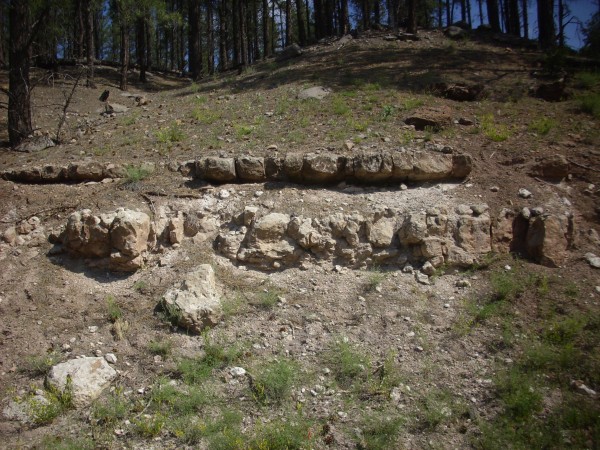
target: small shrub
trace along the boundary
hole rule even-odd
[[[584,112],[591,115],[596,118],[600,118],[600,94],[590,94],[585,96],[580,97],[579,102],[580,109]]]
[[[381,118],[385,121],[392,117],[394,113],[394,107],[390,105],[385,105],[382,110]]]
[[[564,292],[566,296],[572,299],[574,299],[578,297],[579,293],[579,288],[577,284],[573,282],[569,282],[565,287]]]
[[[600,73],[594,72],[581,72],[576,75],[575,80],[575,84],[578,88],[585,89],[593,89],[596,85],[600,85]]]
[[[311,423],[301,418],[297,421],[277,421],[261,426],[256,435],[251,441],[248,448],[254,450],[297,450],[311,448],[311,443],[314,438],[314,433],[311,432]]]
[[[72,438],[57,436],[46,436],[42,439],[41,446],[44,450],[92,450],[96,448],[96,443],[90,439],[84,438]]]
[[[50,368],[56,364],[57,364],[60,358],[58,354],[54,352],[44,354],[40,355],[31,355],[26,357],[25,360],[20,369],[23,372],[27,373],[31,376],[39,376],[46,375]]]
[[[556,125],[556,121],[550,118],[544,117],[531,122],[528,127],[529,131],[537,133],[539,135],[546,136]]]
[[[363,86],[363,90],[367,92],[374,92],[379,91],[381,90],[381,86],[379,83],[375,82],[376,83],[368,83]]]
[[[432,430],[436,428],[441,424],[449,421],[465,409],[463,405],[460,401],[453,398],[451,394],[447,391],[434,389],[425,393],[420,402],[420,418],[419,427],[425,429]]]
[[[236,295],[224,298],[221,303],[221,308],[222,314],[225,319],[229,318],[239,313],[242,309],[244,305],[244,298],[240,294],[236,294]]]
[[[270,363],[263,367],[253,379],[251,385],[252,392],[255,399],[261,404],[274,403],[280,403],[287,398],[291,390],[294,381],[296,377],[297,367],[291,362],[285,359],[281,359]]]
[[[254,126],[250,125],[236,125],[238,124],[234,125],[234,129],[235,133],[238,138],[242,138],[251,135],[254,130]]]
[[[181,130],[180,126],[177,122],[173,122],[169,127],[160,129],[156,133],[157,141],[164,144],[169,144],[181,141],[185,139],[185,133]]]
[[[360,428],[361,432],[359,438],[359,442],[356,448],[367,450],[384,450],[394,448],[399,436],[399,433],[404,423],[404,419],[396,414],[388,414],[374,413],[364,418]]]
[[[140,417],[132,421],[134,428],[135,432],[140,436],[146,438],[152,438],[158,436],[162,431],[165,425],[167,419],[163,415],[159,414],[151,415],[145,414]]]
[[[148,284],[146,281],[142,280],[139,280],[134,283],[133,288],[136,292],[143,293],[148,290]]]
[[[487,114],[482,117],[481,122],[481,128],[484,134],[491,140],[495,142],[500,142],[504,141],[510,137],[511,133],[509,129],[506,125],[500,124],[496,124],[493,114]]]
[[[119,320],[123,318],[123,313],[121,309],[112,295],[108,295],[107,300],[108,319],[111,323],[115,323],[118,319]]]
[[[110,394],[106,400],[96,402],[93,407],[92,412],[92,416],[99,424],[104,426],[109,425],[113,425],[120,421],[125,419],[128,415],[130,410],[130,402],[123,396],[123,392],[121,388],[117,388],[114,392]]]
[[[145,179],[152,174],[152,170],[148,167],[142,166],[136,166],[130,165],[126,167],[126,174],[125,183],[130,184],[137,183]]]
[[[385,274],[381,271],[379,267],[373,266],[370,271],[367,282],[366,289],[368,291],[374,291],[384,282],[385,278]]]
[[[356,381],[358,381],[366,376],[369,365],[369,361],[366,355],[356,349],[353,345],[343,338],[334,341],[329,350],[326,356],[327,363],[330,365],[336,379],[340,385],[347,387],[352,385]]]
[[[160,309],[159,314],[165,322],[167,322],[175,326],[179,324],[182,318],[182,312],[180,308],[174,304],[168,303],[164,301],[160,305]]]
[[[221,114],[216,112],[201,108],[195,108],[192,113],[192,118],[202,124],[208,125],[212,125],[218,121],[222,118]]]
[[[332,104],[332,109],[334,114],[340,116],[345,116],[350,114],[350,108],[347,104],[343,97],[339,96],[335,96],[333,99]]]
[[[517,369],[511,369],[500,375],[496,382],[497,387],[501,401],[504,405],[506,413],[514,419],[522,420],[527,418],[541,409],[542,405],[542,397],[537,388],[539,383],[529,375],[521,372]]]
[[[230,346],[226,348],[223,344],[211,342],[206,333],[204,337],[205,342],[204,347],[205,354],[199,358],[184,358],[178,364],[177,368],[184,381],[189,384],[198,384],[205,380],[211,375],[213,370],[225,367],[238,359],[242,354],[242,349],[238,346]]]
[[[172,349],[172,342],[168,340],[162,340],[158,341],[151,341],[148,345],[148,349],[151,354],[160,356],[164,358],[168,357],[171,353]]]
[[[414,97],[411,97],[407,98],[402,101],[401,108],[405,111],[410,111],[416,109],[424,104],[424,100]]]
[[[278,300],[282,293],[279,289],[271,287],[262,291],[258,294],[258,304],[261,308],[266,309],[271,309],[277,304]]]

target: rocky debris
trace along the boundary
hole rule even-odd
[[[86,161],[82,162],[77,162],[66,165],[54,165],[50,164],[42,166],[28,166],[17,169],[10,169],[0,172],[0,177],[10,181],[28,183],[55,183],[76,182],[99,181],[108,178],[120,178],[126,176],[126,171],[123,166],[109,163],[101,163],[93,161]]]
[[[432,90],[438,95],[451,100],[462,102],[467,102],[478,101],[483,97],[484,91],[484,84],[478,84],[467,85],[463,84],[456,84],[438,83],[432,86]],[[459,119],[459,123],[463,125],[473,125],[472,121],[466,124],[464,118],[462,122]]]
[[[46,406],[51,405],[43,390],[38,390],[32,395],[28,396],[25,398],[19,398],[9,401],[3,410],[2,413],[6,419],[20,422],[24,424],[34,424],[36,420],[36,415]]]
[[[550,267],[558,267],[565,262],[568,256],[567,252],[572,246],[574,238],[574,225],[572,216],[560,215],[549,215],[547,216],[532,216],[529,221],[526,238],[527,253],[533,260],[543,265]]]
[[[451,39],[456,39],[456,40],[465,38],[469,35],[468,31],[458,26],[453,25],[449,27],[448,27],[444,30],[444,34]]]
[[[327,96],[331,93],[331,89],[325,88],[321,86],[316,86],[301,90],[298,94],[297,98],[302,100],[309,99],[314,99],[321,100]]]
[[[20,221],[14,226],[7,228],[0,236],[1,240],[12,247],[28,244],[30,246],[34,246],[42,244],[46,237],[45,232],[45,228],[41,225],[41,221],[36,215],[28,219]]]
[[[550,102],[557,102],[569,99],[573,94],[567,90],[565,81],[566,80],[562,79],[557,81],[546,83],[542,83],[530,89],[530,95],[537,98]]]
[[[271,181],[291,181],[299,183],[322,184],[331,184],[343,181],[370,184],[404,181],[425,181],[464,178],[472,171],[472,158],[466,154],[453,154],[430,151],[404,151],[388,152],[365,152],[352,156],[339,155],[332,153],[312,153],[304,154],[290,153],[283,157],[252,157],[222,158],[212,157],[192,162],[187,161],[180,166],[179,171],[188,176],[215,183]]]
[[[591,267],[600,269],[600,257],[592,253],[586,253],[584,256],[585,259]]]
[[[101,113],[104,114],[122,114],[126,112],[129,108],[124,105],[123,105],[116,103],[108,103],[107,102],[105,110]]]
[[[569,164],[566,158],[562,155],[551,155],[553,156],[544,157],[538,160],[530,169],[528,173],[532,176],[554,180],[559,180],[568,176],[569,172]]]
[[[46,381],[48,385],[63,392],[67,389],[71,390],[74,406],[78,408],[87,406],[92,401],[99,396],[102,391],[117,377],[117,373],[107,362],[103,357],[84,357],[67,361],[56,365],[51,368]]]
[[[167,291],[161,300],[161,306],[172,320],[179,326],[194,333],[199,334],[207,327],[215,326],[220,321],[221,313],[221,301],[217,290],[213,267],[207,264],[203,264],[185,276],[183,280]]]
[[[83,210],[71,214],[67,222],[66,228],[60,239],[65,249],[70,253],[79,257],[96,259],[95,265],[119,271],[134,271],[142,267],[145,261],[148,251],[152,249],[156,242],[156,238],[153,226],[148,215],[142,212],[120,208],[113,213],[93,215],[90,210]]]
[[[429,129],[433,131],[439,131],[452,124],[452,118],[448,110],[442,107],[434,108],[423,108],[416,114],[403,120],[407,125],[411,125],[415,127],[415,129],[421,131]]]
[[[580,393],[583,394],[587,395],[591,397],[595,397],[597,393],[592,389],[585,385],[583,381],[579,380],[572,380],[570,383],[571,388]]]
[[[54,147],[56,144],[49,136],[45,135],[35,136],[24,140],[18,145],[13,150],[20,152],[33,153],[43,150],[47,148]]]
[[[531,198],[533,194],[528,190],[524,188],[520,188],[518,192],[519,197],[526,199],[527,199]]]
[[[300,46],[294,43],[294,44],[288,46],[284,48],[276,55],[276,61],[279,62],[286,61],[286,60],[301,56],[303,52]]]

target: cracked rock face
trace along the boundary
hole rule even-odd
[[[152,223],[149,216],[142,212],[120,208],[116,212],[107,214],[93,215],[90,210],[84,210],[73,213],[68,220],[67,225],[62,237],[62,242],[66,250],[72,254],[85,258],[92,258],[97,260],[97,264],[118,271],[135,271],[143,266],[147,252],[153,248],[156,239]]]
[[[181,282],[165,293],[161,302],[162,306],[167,312],[171,319],[175,321],[181,327],[194,333],[199,334],[207,327],[215,326],[221,319],[221,305],[220,296],[217,290],[213,267],[207,264],[199,265],[194,271],[187,274]]]

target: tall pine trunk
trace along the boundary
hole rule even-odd
[[[297,18],[298,34],[299,44],[304,47],[307,43],[307,40],[305,26],[303,11],[303,0],[296,0],[296,12]]]
[[[486,0],[488,14],[488,18],[489,24],[492,30],[496,32],[501,32],[500,24],[500,20],[498,4],[498,0]]]
[[[201,44],[200,17],[200,4],[198,0],[188,0],[188,58],[190,75],[193,80],[197,80],[200,78],[202,67]]]
[[[271,57],[271,42],[269,30],[270,23],[269,10],[269,5],[268,0],[263,0],[262,7],[262,24],[263,46],[263,58]]]
[[[522,8],[523,24],[523,35],[525,39],[529,39],[529,28],[528,13],[527,9],[528,5],[527,4],[527,0],[522,0],[522,5],[521,10]]]
[[[417,4],[417,0],[407,0],[408,15],[407,22],[407,32],[409,33],[416,34],[417,30],[417,16],[416,12]]]
[[[147,66],[147,58],[146,54],[147,50],[146,41],[146,20],[145,16],[141,15],[136,19],[136,39],[137,43],[136,48],[136,53],[137,63],[140,67],[140,71],[139,82],[146,82],[147,80],[146,74]]]
[[[286,13],[285,22],[285,45],[288,46],[292,44],[292,28],[291,23],[292,25],[291,14],[291,0],[285,0],[285,15]]]
[[[86,43],[86,58],[87,70],[86,87],[95,88],[94,77],[94,60],[95,56],[94,45],[94,37],[93,26],[94,22],[93,17],[93,11],[91,3],[91,0],[84,0],[85,37]]]
[[[539,43],[542,49],[548,49],[554,47],[556,43],[555,40],[555,27],[553,14],[554,8],[554,4],[553,0],[537,0],[538,8],[538,16],[539,38]]]
[[[213,5],[211,0],[207,1],[207,45],[208,73],[212,75],[215,71],[214,52],[215,43],[213,25],[214,20]]]
[[[31,48],[29,30],[29,0],[12,0],[9,7],[9,62],[10,66],[9,73],[8,120],[9,141],[12,147],[16,146],[33,132],[30,99],[30,84],[29,79]]]

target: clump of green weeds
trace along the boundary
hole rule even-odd
[[[370,362],[367,356],[348,341],[347,338],[341,337],[333,341],[325,356],[325,360],[330,367],[338,383],[344,387],[351,387],[355,382],[362,381],[366,381],[369,375],[368,370]]]
[[[149,342],[148,347],[149,352],[153,355],[157,355],[162,357],[163,359],[168,357],[172,351],[172,342],[169,340],[161,340],[155,341],[153,340]]]
[[[395,448],[401,430],[405,422],[404,418],[395,412],[383,413],[378,412],[370,414],[363,418],[359,428],[357,448],[364,450],[383,450]]]
[[[486,114],[481,118],[481,122],[480,127],[484,134],[491,140],[495,142],[501,142],[507,140],[512,134],[509,128],[505,125],[496,123],[493,114]]]
[[[377,266],[373,266],[370,270],[365,289],[367,291],[373,291],[380,287],[385,280],[385,274],[381,270],[381,268]]]
[[[98,401],[93,405],[92,412],[92,416],[98,425],[103,426],[115,425],[117,423],[127,418],[132,406],[130,401],[124,396],[122,387],[117,387],[114,391],[109,394],[107,398]]]
[[[256,401],[261,404],[265,404],[272,403],[281,404],[289,395],[296,377],[298,368],[294,363],[286,359],[279,359],[268,363],[263,367],[259,368],[257,372],[251,379],[251,388],[252,394]]]
[[[529,131],[534,132],[539,135],[546,136],[556,125],[556,121],[550,118],[546,117],[542,117],[530,123],[528,127]]]
[[[581,110],[586,113],[591,115],[596,118],[600,118],[600,94],[594,94],[590,93],[590,94],[583,96],[579,98],[579,106]]]
[[[299,416],[289,420],[279,420],[264,425],[259,428],[256,434],[250,441],[248,446],[248,450],[297,450],[311,448],[314,442],[316,433],[312,432],[313,423]]]
[[[59,354],[55,352],[46,353],[37,355],[30,355],[26,357],[19,370],[33,376],[39,376],[46,375],[50,368],[59,362],[60,358]]]
[[[218,121],[222,118],[221,114],[217,112],[202,108],[195,108],[192,113],[192,118],[202,124],[208,125],[212,125]]]
[[[127,185],[131,185],[137,183],[145,179],[152,174],[153,170],[149,167],[144,165],[140,166],[128,165],[125,169],[125,178],[124,183]]]
[[[177,369],[184,381],[189,384],[197,384],[207,379],[212,374],[213,370],[225,367],[240,358],[243,353],[242,348],[238,345],[225,346],[222,342],[213,342],[209,337],[208,333],[204,333],[204,355],[198,358],[184,358],[177,364]]]
[[[185,134],[177,122],[174,122],[169,126],[161,129],[156,132],[156,137],[159,142],[165,144],[170,144],[182,141],[186,138]]]

